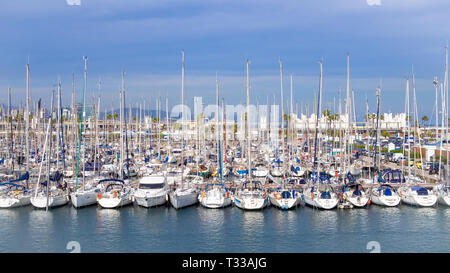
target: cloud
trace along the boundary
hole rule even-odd
[[[366,0],[367,4],[370,6],[380,6],[381,4],[381,0]]]
[[[67,4],[71,6],[80,6],[81,4],[81,0],[66,0]]]

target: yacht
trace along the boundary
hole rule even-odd
[[[152,207],[162,205],[166,203],[168,198],[169,188],[166,176],[155,175],[153,176],[145,176],[140,179],[139,183],[138,188],[134,194],[134,199],[136,203],[140,206],[147,207]]]
[[[172,205],[175,209],[178,209],[196,204],[198,201],[198,191],[196,187],[188,180],[187,182],[183,181],[182,182],[181,184],[177,185],[176,189],[170,192],[169,195],[169,200]]]
[[[413,206],[425,207],[429,207],[434,206],[437,202],[437,197],[433,190],[425,187],[417,186],[406,186],[399,189],[399,193],[401,197],[403,203]]]
[[[381,184],[380,186],[372,188],[371,193],[370,199],[372,203],[382,206],[393,207],[399,205],[401,201],[400,195],[397,192],[393,187],[387,184]]]
[[[274,206],[281,209],[291,209],[296,207],[300,204],[301,197],[295,190],[278,188],[277,190],[269,194],[270,203]]]
[[[236,189],[236,192],[232,196],[233,203],[239,208],[247,210],[257,210],[265,208],[269,203],[267,193],[263,191],[260,187],[261,183],[258,181],[245,181],[241,187]]]
[[[199,194],[198,199],[201,205],[207,208],[221,208],[226,207],[231,205],[232,201],[230,193],[228,189],[222,184],[208,184],[204,190]]]
[[[103,208],[119,208],[128,205],[132,203],[132,190],[131,186],[126,183],[126,181],[119,179],[107,178],[109,179],[103,179],[98,182],[100,190],[97,194],[97,201],[99,205]]]

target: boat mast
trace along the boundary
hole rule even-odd
[[[407,77],[406,82],[406,109],[405,109],[407,117],[407,133],[408,155],[408,164],[408,181],[410,178],[411,174],[411,170],[409,162],[410,160],[410,123],[409,100],[409,80]]]
[[[29,143],[29,114],[30,110],[29,108],[29,104],[30,98],[29,100],[30,94],[30,72],[29,65],[27,62],[26,69],[26,101],[25,122],[25,143],[26,148],[25,151],[26,155],[25,156],[26,168],[26,172],[29,172],[29,155],[30,153],[29,148],[30,150]],[[26,181],[26,186],[28,190],[29,187],[28,182],[28,178]]]
[[[446,149],[446,168],[445,179],[448,179],[449,166],[448,147],[449,146],[448,139],[448,101],[448,41],[445,48],[445,73],[444,82],[445,102],[445,110],[443,108],[443,111],[445,111],[445,119],[446,136],[445,138],[447,146]]]
[[[52,128],[53,123],[54,103],[54,90],[52,91],[51,102],[50,120],[49,125],[50,129],[49,149],[47,159],[47,182],[46,189],[47,187],[46,195],[47,193],[46,206],[46,211],[48,211],[49,200],[50,190],[50,167],[52,155],[52,144],[53,132]],[[56,174],[55,172],[54,178],[56,178]],[[58,181],[54,182],[57,183],[57,182]]]
[[[221,179],[221,183],[223,183],[223,160],[222,151],[220,143],[220,138],[219,138],[220,160],[220,169]],[[222,98],[222,128],[223,126],[225,131],[226,127],[226,125],[224,126],[224,121],[225,113],[224,108],[225,110],[224,102],[224,98]],[[226,139],[226,133],[223,138]]]
[[[250,124],[250,88],[249,69],[249,61],[248,58],[246,62],[247,78],[247,143],[248,153],[247,157],[248,165],[248,173],[249,181],[251,181],[251,142],[250,133],[251,135]]]
[[[347,81],[346,90],[347,94],[346,105],[346,110],[348,121],[348,125],[346,137],[346,141],[345,150],[346,160],[343,161],[349,161],[347,162],[350,166],[350,157],[348,153],[348,151],[350,144],[351,125],[351,106],[350,87],[350,78],[349,59],[349,53],[347,53]]]
[[[377,115],[376,130],[376,134],[374,152],[374,170],[378,169],[377,168],[377,153],[378,137],[379,120],[380,104],[381,88],[377,88],[376,92],[377,100]],[[374,181],[375,180],[375,176],[373,176]],[[375,181],[374,182],[375,184]]]
[[[323,65],[322,61],[319,62],[320,66],[320,73],[319,92],[317,102],[316,122],[315,139],[314,147],[313,172],[317,171],[316,170],[317,160],[317,145],[318,137],[318,126],[320,106],[321,97],[322,93],[322,89]],[[315,174],[317,175],[318,178],[319,176],[319,174]]]
[[[280,87],[281,98],[280,103],[281,101],[281,126],[282,124],[281,131],[281,137],[282,141],[281,143],[281,147],[283,147],[284,141],[284,105],[283,86],[283,67],[282,62],[283,61],[279,60],[280,66],[280,77],[281,89]]]
[[[293,76],[291,72],[290,77],[290,110],[289,127],[291,131],[291,132],[288,136],[289,139],[289,136],[291,141],[290,146],[290,157],[293,157]]]
[[[436,130],[435,137],[437,143],[438,135],[438,127],[439,123],[438,114],[438,81],[437,77],[434,77],[433,83],[435,87],[435,122]]]
[[[182,122],[182,132],[181,157],[182,170],[181,175],[181,184],[183,188],[184,182],[183,176],[184,172],[184,84],[185,70],[184,51],[183,49],[182,51],[182,90],[181,98],[182,114],[181,118]]]
[[[216,105],[217,103],[216,118],[216,154],[219,155],[219,148],[218,146],[220,134],[219,131],[219,81],[217,78],[217,73],[216,76]]]
[[[10,156],[12,163],[12,171],[14,174],[14,145],[13,130],[13,126],[11,114],[11,89],[12,88],[8,87],[8,119],[10,126],[10,145],[11,143],[10,150]]]
[[[124,112],[124,91],[125,93],[124,80],[125,72],[122,72],[122,82],[120,96],[120,165],[119,169],[120,173],[120,177],[123,179],[124,178],[123,173],[123,167],[124,147],[124,137],[123,132]]]
[[[83,109],[81,114],[80,125],[79,143],[78,148],[77,171],[76,169],[76,180],[75,191],[77,190],[78,182],[79,167],[80,159],[81,143],[82,139],[83,125],[83,121],[85,114],[85,110],[84,112],[85,106],[85,92],[87,85],[87,62],[88,58],[85,56],[83,57],[84,61],[84,67],[85,69],[84,78],[83,97]],[[84,178],[84,173],[83,176]]]

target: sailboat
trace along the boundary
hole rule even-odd
[[[0,208],[10,208],[17,207],[26,206],[31,204],[31,193],[28,188],[29,171],[28,173],[29,165],[28,161],[29,155],[26,151],[26,172],[18,178],[11,180],[7,182],[0,183],[0,187],[4,187],[7,189],[0,191]],[[9,88],[8,95],[8,119],[12,122],[11,109],[10,107],[11,103],[11,93]],[[26,113],[30,112],[29,111],[28,106],[28,95],[29,87],[28,89],[29,79],[29,67],[27,63],[27,106]],[[28,118],[26,118],[26,131],[25,133],[28,137]],[[13,149],[11,149],[11,157],[13,163]],[[26,181],[26,185],[18,184],[23,181]],[[13,146],[13,139],[11,139],[11,143]],[[28,140],[26,143],[28,147]],[[11,129],[12,131],[12,124]],[[13,170],[14,172],[14,165]],[[28,151],[28,149],[25,150]]]
[[[0,183],[0,186],[7,186],[6,190],[0,192],[0,208],[11,208],[16,207],[27,206],[31,204],[31,192],[24,185],[17,183],[29,179],[29,174],[27,172],[17,179],[8,182]]]
[[[351,203],[351,205],[355,206],[356,207],[365,207],[369,202],[369,196],[365,191],[360,183],[359,183],[354,180],[350,180],[349,183],[344,185],[343,187],[342,194],[342,198],[347,201]]]
[[[315,142],[314,146],[313,169],[312,175],[309,181],[309,186],[304,190],[303,194],[303,198],[306,204],[313,207],[327,210],[334,209],[338,205],[339,199],[337,194],[329,181],[328,177],[322,176],[320,172],[320,164],[318,164],[317,156],[318,140],[318,116],[316,113],[316,123]],[[322,62],[319,62],[320,66],[319,98],[317,104],[317,113],[321,112],[320,111],[320,106],[322,91]]]
[[[437,202],[437,197],[432,188],[428,187],[416,186],[412,186],[408,187],[402,187],[398,190],[401,197],[402,202],[408,205],[414,206],[425,207],[429,207],[434,206]]]
[[[80,156],[82,143],[83,129],[83,124],[85,109],[85,92],[87,88],[87,57],[84,57],[85,70],[84,73],[83,99],[83,109],[81,114],[80,125],[79,141],[78,146],[78,156],[76,174],[76,184],[74,192],[70,193],[70,197],[72,205],[76,208],[78,208],[96,204],[97,202],[97,195],[99,192],[99,190],[90,178],[86,178],[85,171],[84,173],[85,168],[83,168],[83,185],[78,188],[78,184],[80,161]],[[87,163],[83,161],[84,167]],[[83,146],[84,144],[84,138],[83,140]],[[83,151],[83,156],[85,153]]]
[[[128,182],[128,180],[124,179],[125,176],[129,177],[123,169],[124,165],[124,159],[125,155],[124,148],[124,132],[122,129],[122,122],[124,118],[125,94],[124,78],[125,72],[122,72],[122,88],[120,96],[120,130],[120,168],[119,172],[122,179],[114,179],[110,178],[98,181],[98,187],[100,187],[100,191],[97,195],[97,202],[101,207],[106,208],[118,208],[132,203],[133,191],[131,187]]]
[[[51,118],[49,118],[46,137],[44,144],[44,150],[43,154],[45,155],[47,163],[47,181],[43,182],[40,181],[44,158],[42,160],[40,165],[38,179],[36,185],[35,192],[34,196],[30,198],[31,203],[35,208],[46,209],[66,205],[69,201],[69,197],[66,189],[62,185],[58,183],[61,177],[58,171],[54,175],[50,176],[51,147],[51,142],[50,129],[52,126],[52,122]],[[53,180],[58,186],[55,185],[51,186],[50,185]],[[47,147],[49,151],[46,153]],[[50,138],[50,141],[47,139]]]
[[[181,114],[182,126],[181,157],[182,170],[180,174],[181,176],[181,184],[177,185],[176,189],[169,193],[169,200],[173,207],[177,209],[193,205],[198,202],[198,191],[196,187],[191,183],[187,183],[184,181],[185,177],[185,173],[184,168],[185,170],[184,149],[185,151],[184,142],[184,123],[185,119],[184,114],[184,107]],[[181,105],[184,106],[184,56],[184,51],[182,51],[182,84]]]
[[[198,198],[201,205],[207,208],[222,208],[231,205],[232,201],[230,193],[228,189],[222,184],[215,183],[211,184],[207,184],[207,185],[204,191],[202,191]]]
[[[372,188],[370,198],[371,202],[377,205],[390,207],[394,207],[400,204],[401,200],[400,196],[396,190],[396,189],[391,186],[387,184],[381,184],[380,186]]]
[[[198,199],[201,205],[207,208],[221,208],[229,206],[232,202],[230,193],[228,189],[224,186],[223,181],[224,174],[223,167],[222,148],[221,143],[219,138],[219,144],[218,146],[219,150],[219,154],[218,163],[219,161],[218,171],[221,183],[217,183],[207,184],[206,188],[199,194]],[[222,111],[224,110],[224,104],[222,98],[222,106],[223,104]],[[219,178],[216,176],[214,181],[218,181]],[[223,120],[223,112],[222,113],[222,122]]]
[[[301,199],[301,195],[293,189],[289,189],[281,187],[276,189],[277,190],[269,194],[269,199],[271,204],[276,207],[282,209],[291,209],[297,207],[300,203]]]
[[[394,207],[400,204],[401,200],[400,196],[395,188],[388,184],[384,183],[376,187],[373,187],[370,192],[370,201],[377,205],[390,207]],[[377,165],[377,148],[379,128],[379,118],[380,106],[381,88],[377,88],[377,113],[376,134],[374,160],[373,166],[373,170],[378,170]],[[403,176],[401,172],[400,173],[389,170],[385,172],[385,178],[388,173],[389,178],[392,178],[395,174],[398,176]],[[381,173],[379,172],[377,182],[387,182],[383,178]],[[372,180],[375,184],[376,175],[372,172],[373,178],[366,180]]]
[[[128,205],[132,203],[132,198],[133,194],[130,186],[124,180],[120,179],[109,178],[98,181],[98,185],[99,191],[97,194],[97,201],[99,205],[103,208],[111,209],[114,208],[119,208]]]
[[[261,186],[261,182],[256,180],[252,179],[252,173],[253,172],[249,171],[247,176],[240,187],[236,191],[232,198],[234,204],[239,208],[247,210],[257,210],[265,208],[269,203],[268,197],[266,192],[262,190]],[[251,169],[251,146],[250,137],[251,133],[250,118],[250,90],[249,67],[249,63],[248,59],[246,63],[247,71],[247,160],[248,170],[252,170]]]
[[[438,195],[438,202],[443,205],[450,206],[450,185],[447,184],[449,183],[441,183],[443,184],[439,184],[435,189]]]
[[[403,203],[409,205],[413,206],[426,207],[434,206],[437,202],[437,197],[432,188],[430,187],[416,186],[416,180],[411,174],[411,167],[408,163],[408,174],[405,185],[399,188],[399,193]],[[406,78],[406,86],[405,111],[408,117],[409,115],[409,82]],[[411,144],[409,140],[410,134],[410,126],[409,119],[407,119],[408,153],[408,158],[410,158]],[[413,78],[413,87],[414,85],[414,76]]]

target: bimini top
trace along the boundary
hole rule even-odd
[[[101,183],[114,182],[118,182],[123,184],[126,183],[122,180],[121,179],[107,178],[108,179],[103,179],[98,182],[99,184]]]
[[[416,191],[417,191],[417,194],[420,195],[428,195],[428,190],[426,188],[422,187],[412,187],[411,190]]]
[[[385,169],[383,174],[382,176],[382,180],[384,180],[379,182],[396,183],[405,183],[406,181],[404,176],[401,170],[396,169],[396,170],[389,169]]]

